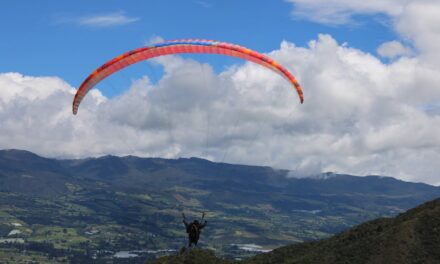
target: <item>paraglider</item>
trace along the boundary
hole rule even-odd
[[[160,56],[172,54],[193,53],[203,53],[218,54],[241,58],[261,65],[274,71],[289,81],[294,87],[302,104],[304,100],[304,96],[300,85],[293,75],[279,63],[265,55],[247,48],[237,45],[229,43],[209,40],[191,39],[184,39],[162,42],[149,46],[143,47],[130,51],[118,56],[107,62],[93,72],[86,78],[77,91],[74,98],[72,108],[73,114],[77,114],[78,108],[82,100],[89,90],[93,88],[98,83],[107,77],[120,70],[128,66],[144,60],[146,60]]]
[[[186,231],[188,234],[188,247],[191,248],[193,243],[195,247],[196,246],[200,237],[201,231],[207,224],[207,220],[204,220],[205,213],[203,212],[201,221],[199,222],[197,219],[190,223],[186,222],[186,218],[184,213],[182,213],[183,221]]]

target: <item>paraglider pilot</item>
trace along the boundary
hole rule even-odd
[[[207,225],[207,221],[205,220],[204,219],[205,213],[203,213],[201,221],[195,220],[189,224],[186,220],[184,213],[182,213],[183,220],[184,226],[185,224],[186,231],[188,234],[188,246],[190,249],[193,243],[196,247],[200,236],[201,230],[202,229]]]

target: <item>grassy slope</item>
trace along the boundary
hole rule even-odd
[[[360,263],[366,263],[370,264],[379,263],[440,263],[440,198],[408,211],[394,218],[373,220],[344,232],[329,239],[318,242],[300,244],[278,249],[268,254],[261,255],[244,262],[248,263]]]

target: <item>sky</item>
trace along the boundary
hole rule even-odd
[[[131,155],[168,158],[199,157],[218,162],[262,165],[291,170],[291,177],[305,177],[328,171],[358,175],[383,175],[411,181],[440,185],[440,46],[440,2],[433,0],[362,1],[358,0],[201,0],[99,1],[1,0],[0,5],[0,149],[25,149],[47,157],[64,158],[78,158],[108,155]],[[252,63],[216,55],[200,55],[166,56],[136,64],[106,79],[87,95],[75,117],[71,112],[71,105],[76,89],[94,69],[121,53],[159,41],[180,38],[198,38],[219,40],[238,44],[266,54],[276,60],[295,75],[303,87],[305,100],[301,106],[290,84],[271,71]]]

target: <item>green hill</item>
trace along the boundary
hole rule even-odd
[[[408,264],[413,263],[440,263],[440,198],[410,210],[394,218],[381,218],[362,224],[329,239],[316,242],[304,243],[277,249],[270,253],[257,256],[244,262],[245,263],[315,263],[357,263],[361,264],[392,263]]]

